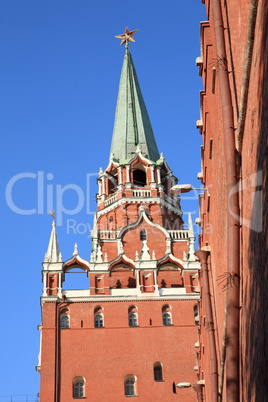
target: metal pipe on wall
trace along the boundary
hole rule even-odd
[[[208,267],[207,260],[210,253],[204,250],[199,250],[194,253],[200,261],[201,265],[201,270],[203,282],[204,290],[204,297],[206,316],[206,320],[209,339],[210,356],[211,368],[211,378],[210,376],[211,384],[211,402],[218,402],[218,368],[215,337],[211,298],[209,286],[208,271]]]

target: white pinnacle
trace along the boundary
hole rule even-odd
[[[52,225],[52,229],[49,242],[47,251],[45,255],[45,261],[48,262],[62,262],[62,258],[59,247],[58,242],[56,228],[56,224],[55,220],[53,220]]]
[[[188,254],[188,260],[191,261],[196,261],[195,250],[194,245],[195,239],[193,226],[191,214],[190,212],[188,215],[188,223],[189,237]]]
[[[77,242],[76,244],[75,242],[74,247],[73,256],[75,256],[79,255],[78,248]]]

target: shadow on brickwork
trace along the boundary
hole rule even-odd
[[[246,401],[251,401],[264,402],[268,400],[268,179],[268,69],[268,3],[264,0],[259,11],[262,18],[262,23],[263,30],[261,48],[259,49],[260,65],[260,70],[264,75],[260,74],[259,91],[261,101],[259,105],[260,127],[260,135],[258,140],[257,157],[256,163],[257,171],[262,171],[262,186],[257,190],[262,190],[263,220],[263,226],[261,233],[251,230],[250,234],[249,257],[249,270],[250,278],[249,299],[247,302],[249,309],[247,313],[247,321],[245,326],[246,332],[246,360],[245,365],[247,381],[247,397]],[[251,219],[252,226],[261,213],[258,198],[258,193],[255,193]],[[261,34],[261,29],[256,29],[257,34]]]

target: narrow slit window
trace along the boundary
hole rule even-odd
[[[214,139],[210,138],[209,145],[209,159],[212,159],[213,145],[213,140]]]
[[[212,74],[212,94],[215,94],[216,78],[216,67],[213,67]]]
[[[142,229],[140,232],[140,240],[142,241],[147,240],[147,234],[145,229]]]

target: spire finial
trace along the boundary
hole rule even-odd
[[[56,262],[60,262],[62,261],[62,257],[60,251],[58,243],[56,228],[56,222],[53,218],[52,225],[52,229],[49,242],[47,251],[45,255],[45,262],[52,262],[52,263]]]
[[[75,256],[79,255],[78,248],[77,242],[76,244],[75,242],[74,247],[73,256]]]
[[[54,220],[55,218],[55,210],[50,210],[49,213]]]
[[[141,148],[139,144],[138,144],[136,149],[136,153],[141,153]]]
[[[192,219],[191,213],[189,211],[188,216],[188,223],[189,237],[194,237],[194,233]]]
[[[125,43],[126,43],[125,47],[128,48],[128,42],[130,41],[135,42],[135,41],[132,36],[138,31],[138,29],[131,31],[126,27],[124,33],[120,35],[114,36],[117,38],[121,39],[121,41],[120,46]]]

